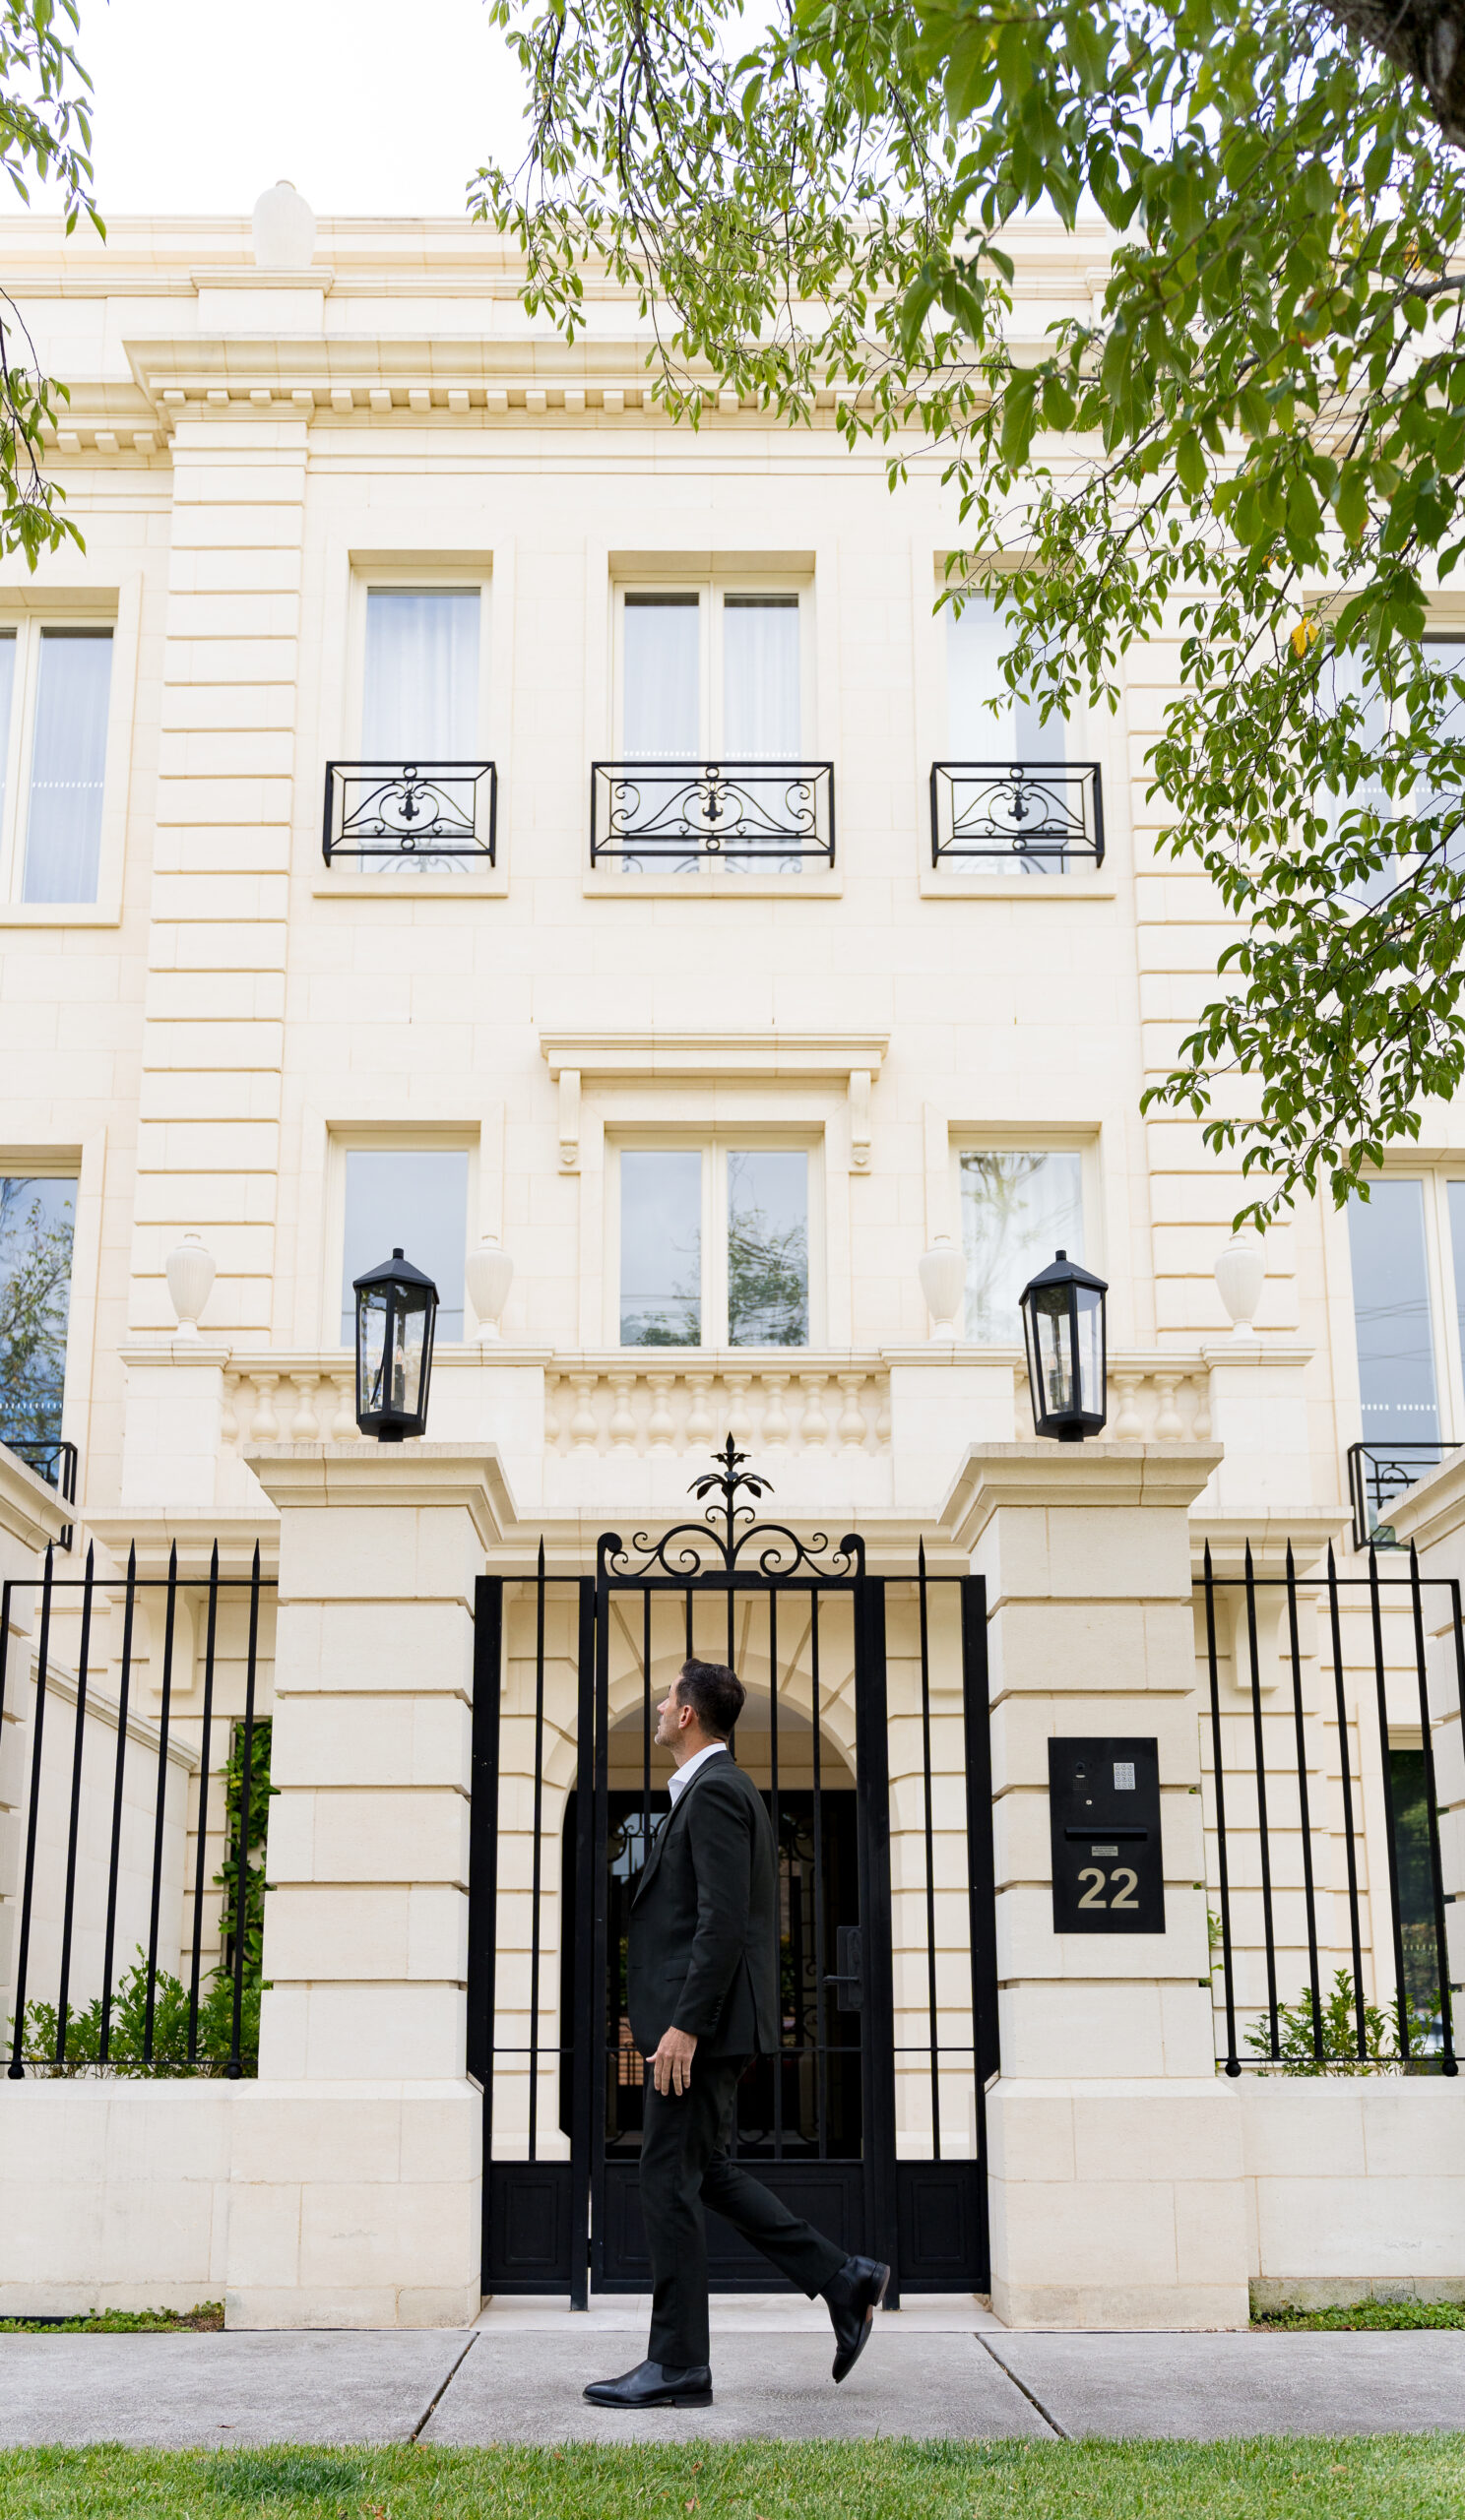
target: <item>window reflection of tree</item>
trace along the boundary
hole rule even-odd
[[[771,1220],[764,1204],[749,1194],[747,1158],[733,1154],[729,1163],[728,1300],[730,1346],[804,1347],[808,1340],[808,1266],[806,1218],[799,1217],[782,1226]]]
[[[22,1177],[0,1177],[0,1425],[7,1441],[49,1445],[60,1440],[73,1234],[72,1185]]]

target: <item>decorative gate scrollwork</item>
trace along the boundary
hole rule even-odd
[[[542,1547],[534,1579],[484,1578],[479,1586],[470,1925],[470,2066],[484,2087],[484,2291],[644,2291],[649,2279],[636,2185],[642,2072],[624,2014],[624,1942],[630,1898],[666,1793],[652,1745],[655,1704],[688,1653],[733,1664],[750,1693],[732,1747],[766,1794],[780,1858],[782,2044],[741,2085],[735,2142],[758,2175],[841,2242],[890,2259],[898,2290],[986,2289],[985,2089],[997,2064],[984,1587],[977,1577],[928,1571],[871,1576],[861,1536],[800,1535],[761,1512],[772,1487],[729,1439],[690,1490],[704,1512],[662,1533],[603,1534],[591,1576],[546,1577]],[[709,2235],[716,2287],[769,2290],[773,2272],[714,2218]]]

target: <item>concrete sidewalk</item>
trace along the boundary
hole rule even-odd
[[[882,2318],[860,2365],[838,2391],[830,2380],[831,2341],[823,2314],[784,2299],[774,2302],[727,2301],[714,2310],[714,2408],[621,2419],[582,2401],[584,2380],[629,2368],[644,2353],[645,2317],[638,2302],[617,2302],[575,2317],[552,2303],[490,2304],[473,2330],[0,2337],[0,2447],[111,2441],[160,2447],[282,2442],[371,2445],[414,2439],[446,2444],[690,2439],[1172,2437],[1201,2440],[1286,2432],[1336,2434],[1465,2428],[1465,2332],[1085,2335],[1008,2332],[974,2304],[924,2303]]]

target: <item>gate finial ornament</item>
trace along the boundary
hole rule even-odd
[[[755,1501],[772,1490],[772,1482],[763,1476],[739,1469],[749,1456],[735,1448],[731,1429],[724,1448],[711,1457],[722,1469],[704,1474],[690,1483],[689,1491],[700,1502],[715,1489],[721,1489],[724,1500],[722,1510],[726,1526],[726,1544],[730,1563],[733,1555],[736,1527],[739,1522],[750,1524],[756,1519],[753,1504],[737,1505],[737,1491],[744,1487]],[[706,1520],[715,1522],[719,1508],[707,1508]]]
[[[806,1543],[786,1526],[760,1521],[755,1504],[773,1488],[767,1477],[742,1468],[748,1457],[737,1449],[731,1430],[722,1449],[711,1456],[717,1467],[691,1481],[688,1491],[700,1502],[716,1491],[722,1501],[706,1506],[702,1523],[675,1524],[654,1541],[646,1531],[636,1533],[628,1551],[618,1533],[602,1533],[596,1553],[599,1570],[616,1582],[644,1580],[654,1569],[679,1583],[731,1578],[735,1582],[806,1575],[825,1582],[847,1582],[863,1573],[863,1542],[858,1534],[848,1534],[833,1551],[825,1532],[814,1531]],[[751,1541],[757,1573],[737,1563]]]

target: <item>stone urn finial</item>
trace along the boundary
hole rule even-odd
[[[1232,1336],[1239,1340],[1253,1340],[1256,1334],[1252,1323],[1262,1295],[1265,1274],[1265,1258],[1261,1239],[1251,1228],[1241,1228],[1222,1250],[1214,1263],[1214,1275],[1222,1301],[1233,1325]]]
[[[948,1235],[937,1234],[918,1263],[918,1273],[931,1320],[930,1337],[932,1341],[954,1341],[961,1336],[957,1318],[964,1293],[966,1274],[965,1256]]]
[[[308,268],[315,250],[317,226],[314,210],[287,179],[282,179],[258,198],[252,214],[253,250],[256,264],[265,269],[294,271]]]
[[[165,1273],[169,1295],[177,1320],[177,1337],[198,1340],[199,1320],[215,1282],[217,1263],[197,1231],[187,1230],[165,1259]]]
[[[478,1336],[480,1344],[498,1343],[501,1338],[500,1323],[514,1274],[514,1261],[493,1234],[484,1234],[477,1248],[469,1254],[466,1264],[467,1291],[478,1322]]]

